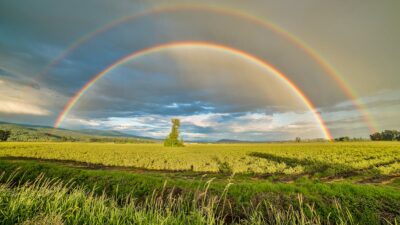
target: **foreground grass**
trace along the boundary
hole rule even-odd
[[[379,224],[396,223],[400,218],[400,193],[399,189],[400,153],[400,143],[365,143],[250,144],[207,144],[189,145],[184,148],[165,148],[155,144],[59,143],[0,143],[0,173],[4,173],[4,178],[12,178],[1,182],[0,209],[0,221],[4,224],[22,223],[29,224],[204,224],[238,223],[245,224]]]
[[[119,210],[113,213],[124,215],[126,207],[130,208],[135,204],[136,214],[152,220],[144,220],[143,224],[158,224],[163,220],[171,224],[194,224],[231,222],[242,223],[255,223],[275,220],[274,217],[285,218],[299,217],[302,209],[307,216],[306,221],[320,221],[310,224],[329,223],[340,223],[345,220],[347,224],[351,224],[350,218],[360,224],[381,224],[400,219],[400,189],[385,186],[365,185],[359,185],[343,182],[329,184],[306,179],[302,179],[290,184],[272,182],[265,180],[247,182],[241,178],[237,181],[235,177],[215,180],[211,183],[206,183],[211,177],[199,179],[172,177],[168,174],[147,172],[142,174],[115,171],[93,170],[74,168],[54,163],[39,163],[28,160],[4,160],[0,161],[0,170],[5,172],[5,177],[12,177],[4,191],[19,194],[23,190],[31,188],[32,184],[26,186],[44,173],[48,179],[62,179],[63,183],[69,183],[73,179],[74,191],[63,189],[66,196],[58,195],[60,198],[69,198],[69,194],[79,190],[83,197],[89,194],[98,204],[98,199],[103,199],[105,205],[99,204],[108,212],[109,208]],[[159,190],[169,193],[181,203],[175,206],[162,205],[149,215],[145,206]],[[69,205],[55,211],[38,209],[32,215],[40,215],[39,219],[22,214],[20,218],[39,220],[63,218],[64,223],[75,224],[65,220],[65,215],[60,215],[65,209],[74,210],[73,206]],[[217,202],[206,202],[210,204],[224,205],[224,211],[219,208],[214,208],[211,214],[205,214],[203,210],[211,208],[207,206],[199,206],[196,193],[203,193],[207,189],[207,201],[211,199]],[[24,203],[18,203],[3,202],[1,207],[21,208],[23,214]],[[175,208],[174,214],[167,214],[162,210]],[[141,221],[140,218],[129,217],[128,225],[134,221]],[[215,196],[224,196],[224,204],[219,198],[214,199]],[[45,203],[57,207],[59,203]],[[43,188],[36,185],[34,190]],[[20,172],[13,173],[18,167]],[[300,204],[298,196],[302,196]],[[338,210],[338,202],[342,209]],[[193,222],[191,215],[195,215]],[[28,196],[25,201],[30,201]],[[69,202],[65,199],[61,202]],[[281,224],[271,222],[269,224]],[[84,203],[90,205],[95,203]]]
[[[154,190],[152,195],[148,196],[142,201],[138,201],[131,196],[127,196],[123,201],[110,197],[105,194],[99,195],[68,183],[64,184],[61,180],[46,179],[42,176],[37,177],[33,182],[15,186],[12,181],[14,177],[5,178],[3,174],[1,178],[5,182],[0,185],[0,224],[7,224],[224,224],[228,223],[255,224],[358,224],[352,216],[351,212],[343,208],[335,201],[335,208],[336,218],[323,217],[318,214],[313,205],[304,204],[302,195],[297,196],[297,205],[292,205],[286,209],[282,209],[265,200],[254,206],[247,215],[239,220],[232,220],[227,212],[229,202],[226,195],[229,185],[225,188],[223,193],[218,196],[208,193],[209,183],[203,188],[190,193],[178,195],[173,190],[168,190],[164,187],[159,190]]]

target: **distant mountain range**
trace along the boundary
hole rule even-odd
[[[71,130],[60,128],[55,128],[47,126],[24,124],[19,124],[3,122],[0,121],[0,130],[7,130],[11,132],[11,134],[8,141],[76,141],[99,142],[130,142],[135,143],[154,142],[158,142],[159,140],[153,138],[147,137],[137,136],[124,133],[118,131],[106,130],[85,129],[83,130]]]

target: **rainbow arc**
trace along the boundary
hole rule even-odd
[[[308,109],[313,113],[315,120],[318,124],[325,138],[331,141],[332,136],[320,115],[313,104],[299,88],[283,73],[267,62],[255,56],[241,50],[219,44],[207,42],[174,42],[170,43],[167,43],[154,46],[137,51],[127,55],[116,61],[96,75],[90,80],[74,95],[58,117],[54,125],[55,128],[58,128],[71,110],[90,88],[103,77],[119,66],[131,60],[168,49],[177,48],[191,48],[200,47],[212,50],[221,51],[225,53],[232,54],[257,65],[260,66],[275,76],[292,90],[294,94],[299,97]]]
[[[131,15],[117,19],[90,32],[84,35],[73,43],[50,63],[46,66],[41,74],[44,76],[49,72],[51,68],[58,64],[65,58],[81,46],[91,40],[115,27],[123,24],[129,21],[133,21],[145,16],[161,13],[171,13],[181,11],[189,11],[210,12],[223,15],[237,17],[258,25],[263,28],[271,31],[278,35],[302,51],[319,65],[337,84],[343,92],[347,96],[358,111],[371,132],[376,132],[375,123],[364,105],[357,99],[359,99],[356,93],[335,68],[314,49],[298,37],[292,34],[281,27],[263,18],[252,15],[232,8],[206,5],[189,5],[182,4],[171,6],[172,5],[158,7],[147,10]]]

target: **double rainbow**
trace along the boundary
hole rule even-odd
[[[321,117],[310,100],[305,95],[287,76],[267,62],[255,56],[238,49],[237,49],[219,44],[207,42],[172,42],[151,47],[136,51],[118,60],[96,75],[79,90],[69,102],[57,119],[54,127],[59,127],[59,126],[69,112],[79,100],[95,83],[114,69],[123,64],[131,60],[133,60],[143,56],[162,51],[166,49],[177,48],[194,48],[199,47],[231,54],[241,58],[263,68],[275,76],[292,90],[294,94],[296,94],[313,114],[315,119],[324,135],[325,138],[331,140],[332,136]]]
[[[272,31],[306,53],[311,58],[332,78],[333,78],[344,93],[352,102],[362,116],[370,131],[375,131],[375,126],[373,120],[369,115],[364,105],[358,101],[357,95],[334,67],[328,63],[325,59],[312,48],[299,38],[288,32],[275,24],[258,17],[230,8],[223,8],[214,6],[202,5],[179,5],[177,6],[163,6],[145,11],[115,20],[81,37],[57,57],[43,70],[42,75],[46,75],[50,69],[61,62],[65,58],[82,45],[99,35],[119,25],[142,17],[159,13],[167,13],[181,11],[189,11],[210,12],[230,16],[238,17],[258,25],[263,28]],[[95,76],[77,92],[58,117],[53,127],[59,127],[62,122],[70,110],[85,92],[91,86],[104,75],[122,62],[119,61],[130,59],[154,52],[158,49],[173,45],[178,45],[178,43],[172,43],[168,44],[164,44],[144,49],[131,54],[119,60]],[[316,111],[311,102],[298,87],[293,84],[288,78],[268,63],[256,57],[237,49],[215,44],[202,42],[203,45],[210,45],[216,48],[222,48],[238,54],[247,56],[248,59],[253,59],[265,65],[269,68],[274,68],[274,72],[279,72],[286,81],[302,98],[308,107],[314,112]],[[319,114],[317,119],[322,122],[320,124],[324,131],[326,137],[331,137]],[[199,44],[201,42],[181,42],[180,45],[188,45],[188,43],[195,43]]]

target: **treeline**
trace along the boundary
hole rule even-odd
[[[400,131],[394,130],[385,130],[381,132],[376,132],[372,134],[370,134],[370,139],[360,138],[352,138],[347,136],[339,137],[334,139],[335,142],[342,142],[361,141],[369,141],[367,140],[376,141],[400,141]]]
[[[359,137],[361,138],[358,138],[352,137],[352,138],[348,136],[342,136],[344,137],[339,137],[334,139],[335,142],[353,142],[351,141],[357,142],[364,141],[368,141],[369,139]]]
[[[370,135],[370,139],[373,141],[400,141],[400,132],[396,130],[385,130],[381,132],[376,132]]]

